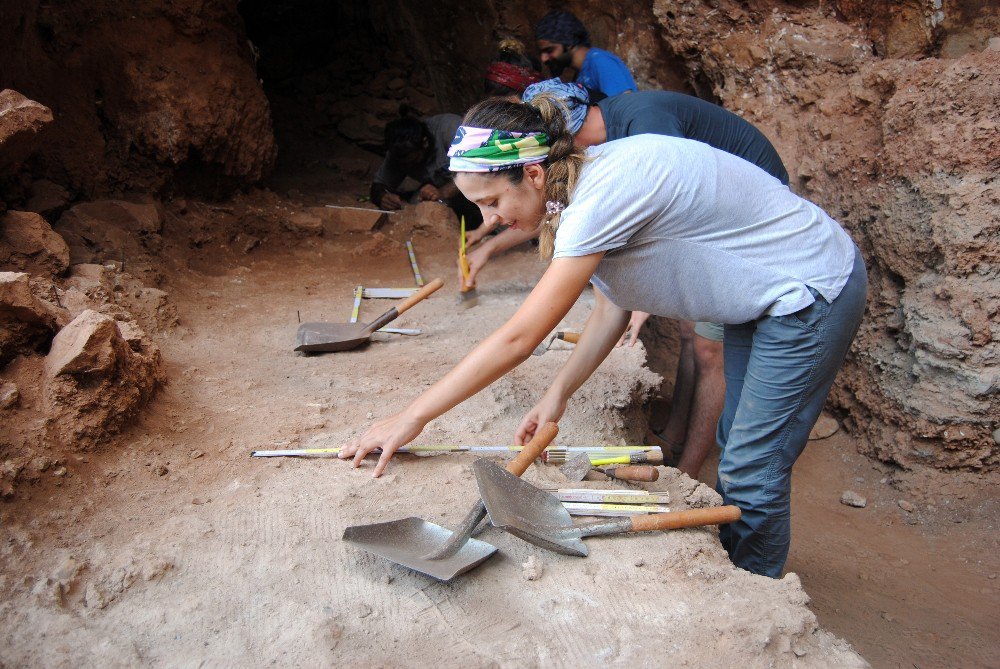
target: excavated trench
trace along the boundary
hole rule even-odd
[[[622,54],[642,88],[682,90],[727,106],[764,129],[786,160],[795,190],[831,211],[860,243],[873,279],[866,322],[828,404],[845,429],[808,449],[797,467],[789,576],[776,582],[733,569],[711,529],[593,541],[586,561],[556,556],[499,533],[485,533],[502,555],[448,587],[361,553],[339,541],[346,525],[412,515],[454,526],[471,500],[469,456],[400,457],[379,482],[330,460],[250,461],[250,449],[338,445],[430,384],[512,313],[543,269],[531,250],[506,254],[484,276],[481,307],[460,313],[448,289],[405,315],[398,325],[423,330],[417,338],[382,337],[362,352],[306,358],[289,352],[297,321],[345,319],[355,285],[392,286],[413,282],[402,242],[413,239],[425,275],[453,280],[455,218],[436,204],[412,207],[377,232],[346,231],[324,221],[323,204],[361,206],[382,149],[382,128],[406,104],[424,113],[461,112],[482,95],[482,72],[500,38],[515,36],[531,45],[531,26],[548,8],[524,2],[451,3],[282,1],[87,3],[0,3],[0,89],[0,128],[0,481],[2,664],[179,664],[593,665],[624,664],[864,666],[855,648],[876,666],[991,666],[996,645],[996,499],[997,331],[998,139],[995,103],[1000,97],[1000,19],[988,3],[789,3],[571,2],[600,45]],[[669,401],[677,348],[673,325],[663,320],[637,349],[618,350],[576,397],[561,425],[563,443],[631,443],[641,438],[649,409]],[[430,425],[423,443],[504,442],[568,353],[554,349]],[[678,509],[717,503],[710,487],[667,469],[657,485]],[[535,465],[526,477],[544,486],[565,484],[552,467]],[[848,487],[869,497],[865,510],[837,504]],[[579,329],[591,306],[586,295],[562,325]],[[363,316],[386,306],[367,300]]]

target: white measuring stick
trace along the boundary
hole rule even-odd
[[[405,244],[406,246],[411,266],[415,278],[416,286],[421,287],[425,284],[418,267],[413,245],[411,240],[407,240]]]
[[[410,297],[419,289],[415,288],[364,288],[363,293],[363,298],[368,299],[400,299]]]
[[[410,453],[461,452],[503,453],[508,452],[519,452],[523,448],[518,446],[481,445],[442,444],[438,445],[413,445],[400,447],[397,452]],[[256,450],[251,452],[252,457],[265,457],[325,455],[337,455],[340,451],[340,447],[331,447],[327,448],[288,449],[276,450]],[[583,451],[601,449],[604,447],[569,447]]]
[[[581,488],[579,489],[563,489],[549,490],[550,493],[562,502],[579,502],[613,504],[668,504],[670,498],[669,493],[661,492],[649,492],[642,490],[608,489],[593,489]]]
[[[378,332],[389,333],[412,336],[419,335],[422,331],[418,329],[397,328],[383,327],[376,331]]]
[[[656,504],[638,505],[622,504],[583,503],[577,502],[563,502],[563,505],[572,516],[627,516],[651,514],[656,513],[669,512],[670,508],[664,505]]]
[[[349,323],[356,323],[359,317],[361,302],[364,289],[362,285],[357,285],[354,294],[354,300],[351,317]]]

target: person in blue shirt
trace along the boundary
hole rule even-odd
[[[622,60],[610,52],[591,46],[589,33],[576,16],[567,11],[555,10],[545,15],[538,23],[535,30],[541,62],[546,65],[554,77],[559,77],[568,66],[577,70],[576,82],[607,97],[612,97],[623,93],[636,91],[637,87],[631,74]]]

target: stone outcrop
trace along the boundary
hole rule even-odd
[[[0,369],[17,356],[23,353],[37,351],[44,351],[52,340],[54,334],[66,319],[65,312],[57,307],[35,296],[32,290],[28,275],[24,273],[0,272]]]
[[[70,252],[64,239],[52,230],[51,226],[39,214],[30,212],[8,211],[0,216],[0,270],[28,272],[41,275],[56,276],[63,274],[69,266]]]
[[[40,139],[38,135],[42,129],[53,121],[52,111],[46,106],[28,98],[15,90],[5,89],[0,91],[0,177],[9,173],[34,151],[38,148]]]
[[[121,200],[102,200],[79,204],[66,211],[55,224],[54,228],[68,243],[72,264],[113,262],[150,283],[158,283],[159,275],[149,256],[162,248],[161,232],[163,223],[163,215],[158,205],[152,202],[132,202]]]
[[[269,106],[254,70],[253,57],[233,0],[184,0],[166,3],[156,0],[123,3],[106,0],[89,0],[71,3],[49,3],[31,0],[0,7],[0,54],[4,82],[37,101],[58,110],[32,171],[34,176],[47,178],[87,198],[133,189],[219,191],[259,180],[270,168],[275,156]]]
[[[50,416],[57,418],[50,425],[56,437],[64,443],[75,441],[82,449],[92,446],[96,440],[119,429],[148,402],[158,384],[163,381],[160,352],[142,331],[132,324],[121,325],[111,317],[88,309],[79,315],[56,335],[45,361],[46,399]]]

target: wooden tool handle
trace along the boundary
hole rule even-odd
[[[614,479],[643,482],[652,482],[657,480],[659,476],[659,472],[655,466],[645,465],[628,465],[610,468],[605,470],[605,474]]]
[[[404,300],[395,307],[396,310],[400,315],[419,302],[423,300],[442,287],[444,284],[443,279],[437,278],[424,286],[414,294]]]
[[[506,470],[516,476],[520,477],[534,460],[540,456],[545,449],[558,433],[557,423],[547,422],[537,429],[533,437],[517,456],[507,464]]]
[[[731,523],[741,518],[741,510],[735,506],[723,506],[711,508],[690,510],[632,517],[632,532],[662,530]]]
[[[572,332],[561,331],[556,334],[558,338],[567,342],[574,344],[578,343],[580,338],[580,333]]]

